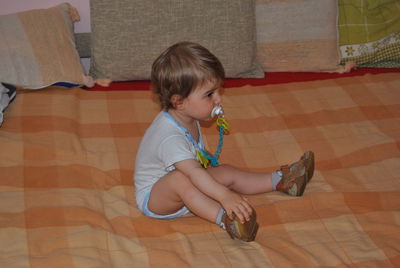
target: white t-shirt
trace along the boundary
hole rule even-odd
[[[172,120],[165,115],[164,112],[160,112],[146,131],[144,136],[140,144],[136,157],[134,180],[136,191],[136,201],[139,208],[142,208],[142,204],[146,194],[151,191],[152,186],[161,178],[171,171],[175,169],[174,164],[187,159],[197,159],[195,146],[192,143],[185,135],[182,129]],[[199,144],[200,148],[204,148],[202,135],[200,130],[199,123],[197,123],[199,134]]]

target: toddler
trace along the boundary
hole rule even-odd
[[[160,219],[171,219],[183,216],[190,212],[204,219],[217,224],[226,230],[231,237],[247,241],[253,241],[257,232],[256,213],[245,195],[257,194],[277,190],[293,196],[301,196],[313,174],[314,166],[314,154],[310,151],[304,153],[300,160],[271,174],[249,172],[241,170],[229,165],[221,165],[204,168],[199,161],[204,151],[204,144],[199,122],[213,119],[212,111],[222,103],[220,92],[225,76],[224,69],[221,63],[210,51],[196,43],[180,42],[166,49],[155,61],[152,66],[151,79],[153,90],[159,98],[162,109],[145,133],[137,153],[134,176],[136,191],[136,201],[140,210],[147,216]]]

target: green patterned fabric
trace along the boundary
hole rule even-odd
[[[349,61],[354,61],[360,67],[366,67],[395,68],[400,67],[400,0],[339,0],[339,19],[338,23],[339,33],[339,42],[341,54],[341,63],[343,64]]]

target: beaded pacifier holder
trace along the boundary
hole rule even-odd
[[[213,117],[217,116],[216,123],[219,128],[219,140],[218,145],[216,151],[213,155],[208,154],[204,149],[203,151],[200,147],[196,152],[197,156],[201,164],[204,168],[208,168],[210,164],[213,166],[218,166],[219,164],[218,159],[222,149],[224,134],[226,134],[227,133],[229,129],[229,125],[227,121],[224,117],[224,112],[221,106],[219,105],[212,110],[211,117]]]

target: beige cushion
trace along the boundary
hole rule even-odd
[[[70,14],[72,14],[79,18],[75,10],[69,4],[65,3],[48,9],[41,9],[0,16],[0,81],[5,82],[23,87],[34,88],[41,88],[59,82],[68,82],[81,85],[88,83],[88,78],[84,76],[84,71],[75,47],[73,32],[73,22]]]
[[[151,65],[158,55],[169,46],[179,41],[191,41],[196,42],[206,47],[220,59],[226,70],[227,77],[262,77],[264,74],[260,66],[256,64],[256,51],[254,2],[250,0],[204,0],[200,1],[190,0],[160,0],[156,1],[142,0],[133,1],[129,0],[90,0],[91,8],[92,44],[90,73],[97,78],[110,78],[115,81],[150,79]]]
[[[256,5],[257,45],[259,59],[263,67],[266,72],[329,72],[342,71],[338,66],[340,59],[340,55],[338,50],[337,9],[337,0],[257,0]]]

